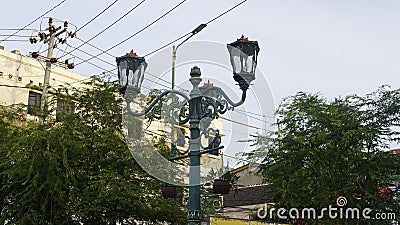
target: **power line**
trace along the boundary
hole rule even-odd
[[[145,57],[161,50],[177,41],[186,37],[186,36],[191,34],[193,32],[188,32],[190,33],[185,34],[180,37],[161,47],[143,56]],[[221,17],[234,9],[242,4],[248,0],[245,0],[241,2],[224,12],[210,20],[206,23],[207,25],[213,22]]]
[[[138,31],[129,37],[125,39],[117,44],[104,51],[103,52],[98,54],[94,57],[87,59],[77,64],[78,65],[86,62],[103,54],[111,50],[127,41],[148,28],[160,20],[173,11],[185,2],[188,0],[183,0],[165,13],[161,16],[159,17],[155,20]]]
[[[266,122],[265,121],[256,117],[249,115],[245,113],[241,113],[243,112],[233,110],[233,112],[235,112],[246,116],[257,120],[262,122]],[[271,123],[270,123],[268,124],[273,124]]]
[[[248,0],[245,0],[241,2],[231,8],[230,9],[215,17],[206,23],[207,25],[213,22],[229,12],[236,8]]]
[[[159,51],[172,44],[186,37],[187,36],[193,32],[190,32],[170,42],[155,50],[149,53],[148,53],[142,57],[145,57]]]
[[[108,69],[106,69],[95,64],[90,62],[86,62],[90,64],[90,65],[94,65],[93,66],[98,68],[104,71],[106,71],[102,73],[110,73],[106,70]],[[84,59],[76,55],[72,54],[71,53],[72,56],[81,60],[82,60]],[[108,70],[110,71],[111,71],[113,70]]]
[[[169,11],[154,21],[138,32],[129,37],[121,42],[106,50],[105,51],[100,49],[96,47],[95,48],[103,52],[99,54],[83,61],[77,64],[78,65],[86,62],[93,59],[102,54],[109,54],[108,51],[114,48],[128,40],[156,22],[167,14],[169,13],[186,1],[187,0],[184,0],[174,7]],[[193,32],[189,32],[168,43],[157,49],[156,49],[149,53],[148,53],[142,57],[144,57],[148,56],[157,52],[174,43],[184,38],[192,33]],[[224,15],[236,8],[248,0],[244,0],[217,16],[206,23],[209,24],[215,21]],[[114,69],[105,72],[110,72],[116,69]]]
[[[48,13],[52,11],[59,6],[65,2],[67,0],[64,0],[62,1],[49,10],[47,11],[43,14],[37,18],[26,25],[22,28],[19,29],[11,35],[6,38],[2,40],[0,40],[0,43],[4,41],[18,33],[22,30],[24,30],[24,29],[32,24],[44,16]]]
[[[107,61],[100,58],[95,58],[101,61],[114,67],[116,67],[115,64],[113,64]],[[90,56],[94,56],[94,55],[87,52],[78,48],[75,50],[77,50]],[[68,46],[73,48],[72,46],[67,43]],[[70,55],[74,56],[75,58],[76,56],[70,53]],[[79,59],[84,60],[83,58],[79,58]],[[114,55],[113,57],[115,57]]]
[[[147,78],[143,78],[146,80],[155,84],[157,84],[163,87],[168,88],[170,87],[160,83],[158,83]],[[89,62],[88,63],[98,68],[104,70],[102,71],[106,71],[107,70],[93,63]],[[86,78],[72,83],[68,83],[71,84],[76,83],[90,79],[91,78]],[[77,59],[81,59],[81,58],[75,55],[72,56],[79,58]],[[102,73],[105,75],[106,73],[107,72]],[[148,88],[146,88],[150,90],[152,89]],[[113,74],[111,75],[115,75],[117,74]]]
[[[263,114],[253,113],[255,112],[250,112],[238,109],[235,109],[235,111],[239,111],[244,113],[248,113],[254,115],[262,117],[266,117],[275,119],[276,117]]]
[[[140,2],[132,8],[122,16],[116,20],[104,29],[92,37],[88,40],[83,43],[77,47],[73,47],[75,48],[66,54],[67,55],[73,52],[77,49],[83,46],[103,33],[113,26],[128,15],[143,3],[147,0],[143,0]],[[100,55],[98,55],[89,59],[89,60],[93,58],[98,58],[96,57]]]
[[[152,74],[148,72],[144,72],[147,74],[148,74],[153,77],[166,83],[170,85],[172,84],[172,83],[166,80],[156,76],[157,75]],[[187,91],[187,90],[177,85],[174,85],[179,88]]]
[[[85,43],[88,45],[102,52],[105,51],[97,47],[90,43]],[[82,42],[86,42],[85,41],[77,37],[75,37],[76,39]],[[111,54],[107,52],[104,53],[112,57],[116,57]],[[94,55],[93,56],[94,58]]]
[[[16,28],[0,28],[0,30],[6,30],[11,31],[16,30],[23,31],[21,30],[30,31],[37,31],[37,29],[30,29]]]
[[[27,42],[29,40],[9,40],[3,39],[5,40],[1,40],[1,42],[6,41],[16,41]]]
[[[29,35],[12,35],[15,37],[24,37],[24,38],[28,37],[28,38],[33,36]],[[9,34],[5,34],[5,35],[4,34],[0,34],[0,36],[7,36],[11,36]]]
[[[170,82],[158,77],[157,76],[152,74],[148,72],[145,72],[151,76],[156,78],[168,84],[171,84],[171,82]],[[152,81],[146,78],[144,78],[144,79],[153,83],[157,84],[166,88],[170,88],[169,87],[160,83],[155,82],[157,81]],[[99,58],[96,58],[99,60],[112,66],[117,67],[114,64],[110,63],[109,62]],[[93,56],[93,55],[87,52],[80,49],[76,49],[82,52],[91,56]],[[78,58],[81,59],[83,59],[74,55],[73,56]],[[96,67],[98,67],[97,64]],[[115,75],[117,74],[112,74]],[[99,68],[101,68],[100,66]]]
[[[236,123],[240,125],[246,126],[251,128],[260,129],[261,129],[261,128],[247,124],[233,120],[220,116],[220,118],[223,118],[221,119],[226,120],[231,122]]]
[[[146,80],[155,84],[157,84],[163,87],[168,88],[170,87],[165,85],[164,85],[151,80],[147,78],[143,78]],[[89,62],[88,63],[104,71],[105,71],[107,70],[93,63]],[[85,79],[71,83],[68,84],[71,84],[83,81],[91,78],[85,78]],[[78,56],[71,54],[73,56],[79,59],[83,59]],[[105,75],[105,74],[109,72],[104,72],[103,74]],[[152,89],[148,88],[146,88],[150,90]],[[113,74],[111,75],[115,75],[117,74]]]
[[[221,155],[229,158],[235,159],[241,161],[250,163],[254,163],[255,162],[248,160],[244,160],[246,159],[236,157],[222,153],[220,153]]]
[[[148,72],[145,72],[148,74],[153,77],[158,79],[168,84],[170,84],[172,83],[168,81],[158,77],[155,75]],[[146,78],[143,78],[146,80],[159,85],[166,88],[170,88],[169,87],[163,84],[159,83],[155,82],[157,81],[152,81]],[[114,64],[110,63],[109,62],[99,58],[96,58],[99,60],[112,66],[117,67]],[[93,55],[87,52],[80,49],[76,49],[90,56],[94,56]],[[83,59],[77,56],[73,55],[73,56],[78,58],[79,59]],[[94,64],[91,65],[94,65],[99,68],[102,68]],[[184,89],[178,86],[176,86],[182,89]],[[115,75],[117,74],[112,74]],[[104,68],[103,70],[105,70]]]
[[[82,26],[78,29],[75,31],[77,32],[84,28],[85,27],[96,19],[102,14],[106,11],[117,2],[119,1],[117,0],[116,0],[113,2],[98,14],[90,20],[87,22]]]
[[[239,134],[248,136],[250,134],[247,133],[243,133],[229,130],[226,129],[222,129],[223,131],[231,133]]]

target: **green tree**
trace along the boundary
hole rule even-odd
[[[93,80],[89,88],[74,90],[73,94],[69,95],[69,89],[61,90],[57,97],[74,104],[76,109],[74,113],[60,115],[56,120],[48,117],[42,126],[33,121],[16,123],[15,115],[23,115],[23,111],[15,112],[8,109],[0,111],[3,118],[0,122],[0,151],[2,156],[0,160],[0,174],[1,218],[0,223],[23,224],[139,224],[145,221],[149,224],[157,224],[163,222],[169,222],[175,224],[182,224],[185,219],[182,202],[178,200],[166,200],[161,197],[161,182],[151,177],[141,169],[132,156],[125,142],[122,129],[122,99],[119,95],[117,86],[111,83],[101,83]]]
[[[317,94],[309,94],[301,92],[284,100],[277,111],[280,121],[278,131],[272,133],[268,136],[258,136],[255,141],[260,147],[248,155],[251,158],[263,161],[260,172],[268,185],[268,193],[276,203],[275,208],[282,207],[287,209],[294,208],[299,209],[313,207],[318,211],[330,205],[337,207],[336,201],[341,195],[347,199],[347,207],[370,208],[374,210],[371,215],[376,212],[395,212],[399,218],[400,208],[398,190],[392,191],[383,191],[386,187],[393,186],[394,182],[399,181],[400,169],[399,156],[387,154],[382,150],[388,150],[390,143],[399,141],[400,90],[393,90],[383,87],[365,97],[355,96],[349,96],[328,101]],[[385,224],[386,221],[331,219],[326,212],[324,219],[312,220],[286,220],[292,222],[314,224]]]

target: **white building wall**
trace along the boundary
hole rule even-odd
[[[28,96],[30,88],[7,87],[4,85],[25,87],[29,84],[37,86],[42,86],[44,79],[44,71],[45,63],[29,57],[21,55],[18,51],[9,52],[0,47],[0,104],[5,105],[16,104],[20,103],[28,105]],[[53,88],[58,88],[67,83],[74,83],[73,86],[78,87],[83,85],[79,81],[86,79],[89,77],[75,73],[70,70],[59,67],[53,64],[52,67],[50,77],[50,86]]]

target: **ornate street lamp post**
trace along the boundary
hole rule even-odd
[[[242,98],[237,102],[233,102],[225,92],[221,88],[213,86],[198,88],[202,80],[200,68],[196,66],[191,69],[189,80],[193,87],[189,96],[177,90],[167,90],[158,95],[148,107],[141,112],[136,112],[131,109],[131,98],[126,95],[133,96],[139,93],[144,74],[147,64],[144,58],[138,56],[132,52],[116,59],[118,67],[118,74],[122,93],[126,96],[127,109],[130,114],[136,116],[142,116],[148,113],[158,104],[162,104],[161,99],[168,94],[177,94],[187,100],[188,106],[180,109],[179,122],[180,126],[189,122],[190,136],[189,152],[181,156],[170,159],[175,160],[185,158],[190,158],[189,183],[189,197],[188,224],[200,224],[202,219],[200,204],[200,158],[202,154],[218,151],[224,146],[219,146],[220,142],[220,136],[216,135],[209,146],[202,146],[201,141],[200,120],[207,117],[213,119],[226,112],[230,106],[232,108],[242,105],[245,100],[247,90],[250,84],[255,78],[256,63],[259,50],[257,41],[250,41],[242,36],[241,38],[234,42],[227,45],[233,70],[233,79],[237,81],[242,92]],[[212,98],[216,93],[219,95],[218,99]],[[217,130],[216,134],[220,132]]]

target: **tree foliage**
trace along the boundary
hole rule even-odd
[[[395,212],[399,218],[400,206],[397,188],[391,191],[386,187],[393,187],[400,179],[400,165],[399,156],[388,154],[382,151],[390,149],[390,144],[399,141],[400,101],[400,90],[392,90],[387,87],[381,87],[376,91],[363,97],[357,96],[349,96],[328,101],[317,94],[310,94],[301,92],[284,100],[277,111],[280,129],[269,136],[260,136],[256,138],[259,148],[253,152],[249,156],[263,161],[261,172],[263,177],[268,185],[268,193],[276,203],[275,208],[284,207],[284,209],[314,207],[317,211],[330,205],[337,207],[336,201],[341,195],[347,199],[347,203],[345,207],[370,208],[374,210],[372,214],[378,212]],[[291,222],[304,222],[310,224],[384,224],[386,221],[331,219],[325,214],[325,218],[317,220],[287,220]]]
[[[185,219],[182,202],[178,200],[162,199],[161,194],[161,182],[151,177],[141,169],[130,153],[123,136],[122,129],[122,100],[119,96],[116,85],[109,83],[92,82],[89,88],[75,90],[73,94],[68,93],[69,89],[61,90],[57,97],[74,104],[76,109],[73,114],[64,114],[55,119],[47,116],[46,122],[41,125],[33,121],[21,121],[18,116],[24,116],[24,107],[19,107],[19,110],[12,110],[8,107],[2,107],[0,123],[0,151],[2,156],[0,160],[0,194],[1,224],[140,224],[145,221],[149,224],[156,224],[164,222],[170,222],[174,224],[183,224]]]

